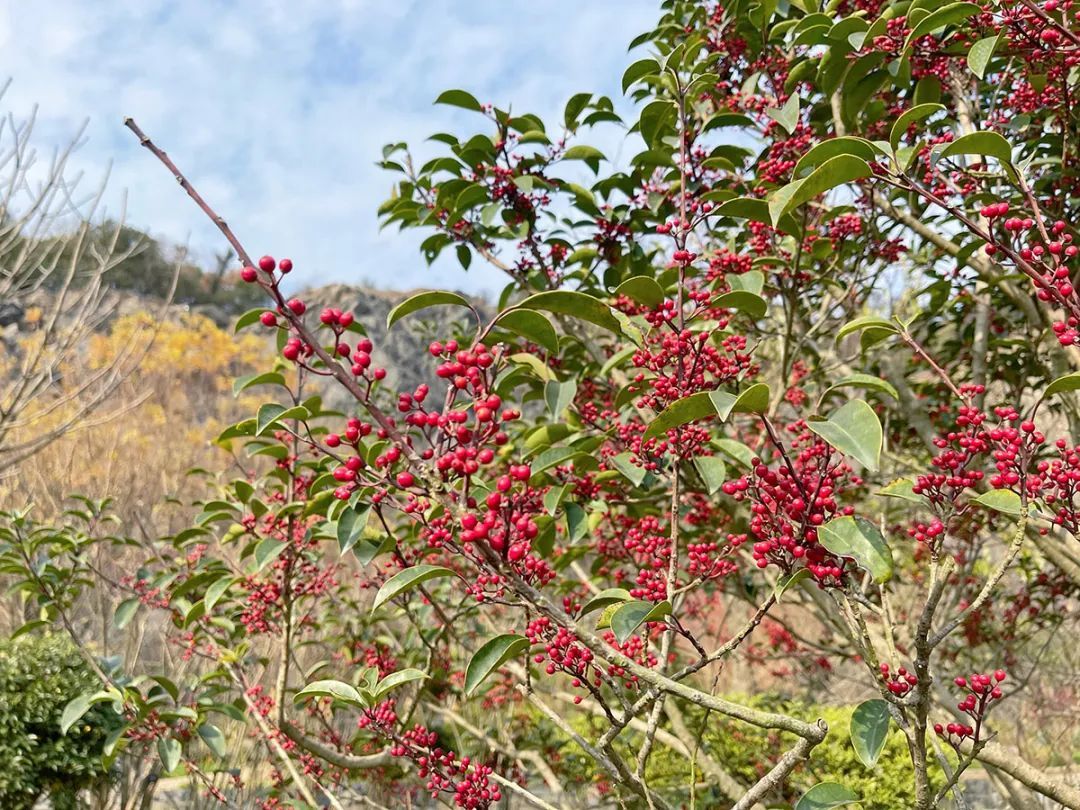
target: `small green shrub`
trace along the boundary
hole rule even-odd
[[[63,736],[59,723],[64,707],[71,699],[100,686],[70,640],[63,635],[22,636],[12,641],[0,642],[0,807],[10,810],[29,808],[43,795],[49,795],[55,808],[74,807],[78,791],[108,777],[103,763],[103,747],[110,728],[117,720],[107,707],[94,707]]]

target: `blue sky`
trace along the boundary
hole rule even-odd
[[[536,113],[554,125],[571,93],[590,90],[620,99],[619,77],[632,59],[625,49],[632,38],[653,25],[660,14],[658,0],[464,0],[382,0],[140,0],[53,0],[0,3],[0,51],[13,82],[3,104],[18,117],[39,105],[35,142],[43,152],[66,141],[87,118],[86,142],[76,155],[75,167],[96,178],[111,164],[108,204],[116,211],[126,190],[128,221],[172,242],[187,243],[204,260],[223,245],[172,179],[120,124],[130,114],[172,156],[254,252],[293,257],[303,283],[363,282],[397,290],[427,285],[487,293],[502,286],[501,276],[475,263],[467,274],[451,259],[429,269],[417,251],[419,233],[378,232],[375,210],[390,191],[391,177],[374,166],[383,143],[404,140],[430,151],[423,139],[440,130],[463,132],[480,121],[468,112],[431,103],[442,89],[460,87],[484,100]],[[613,152],[619,149],[619,135],[609,130],[586,139]]]

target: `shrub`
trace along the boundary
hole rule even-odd
[[[106,778],[107,772],[103,762],[103,750],[110,729],[118,725],[112,710],[96,707],[88,712],[65,735],[60,731],[61,715],[67,703],[85,691],[96,691],[98,681],[87,667],[76,647],[66,636],[49,634],[42,636],[27,635],[0,643],[0,807],[7,809],[30,808],[42,795],[49,795],[55,807],[74,806],[77,792]]]

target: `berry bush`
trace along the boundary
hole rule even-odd
[[[919,810],[961,799],[973,763],[1008,785],[1080,809],[1080,791],[1046,765],[1076,727],[1057,728],[1053,708],[1075,705],[1075,654],[1067,643],[1080,582],[1080,409],[1080,295],[1076,287],[1080,26],[1073,0],[965,2],[865,0],[664,1],[657,26],[636,39],[621,83],[633,114],[621,117],[609,97],[575,93],[556,123],[449,89],[436,102],[474,112],[475,132],[433,135],[436,156],[423,160],[402,143],[385,147],[381,164],[397,178],[381,222],[420,233],[422,254],[495,265],[508,282],[492,312],[452,291],[422,291],[390,312],[387,328],[434,307],[456,307],[473,320],[416,355],[433,382],[392,392],[376,346],[348,310],[307,306],[291,260],[252,255],[167,155],[131,120],[127,125],[222,230],[266,304],[240,317],[238,326],[275,336],[280,357],[272,368],[236,381],[235,391],[260,391],[266,404],[218,437],[237,465],[213,484],[192,527],[152,541],[102,534],[96,512],[67,527],[40,527],[24,514],[6,516],[5,569],[20,575],[48,621],[64,623],[96,577],[87,550],[108,543],[141,549],[143,566],[115,584],[119,627],[139,611],[158,614],[176,656],[193,663],[179,684],[167,672],[109,673],[72,711],[107,701],[125,727],[112,747],[159,757],[163,772],[186,770],[212,798],[232,801],[212,762],[225,754],[221,724],[240,725],[267,756],[267,809],[291,800],[339,807],[355,789],[396,802],[406,793],[459,807],[570,807],[607,797],[625,807],[763,807],[794,798],[800,810],[859,802],[856,780],[815,779],[815,751],[841,744],[871,771],[889,740],[905,754],[905,801]],[[659,748],[685,761],[682,780],[652,778]],[[755,749],[732,773],[714,730]],[[838,727],[816,705],[857,703]],[[726,698],[755,687],[796,702]],[[588,140],[629,145],[622,165]],[[348,395],[344,413],[323,406],[328,386]],[[587,783],[568,781],[586,761]]]

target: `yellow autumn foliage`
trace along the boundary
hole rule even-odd
[[[197,485],[189,482],[187,471],[195,467],[217,470],[235,462],[211,442],[225,426],[245,417],[258,407],[258,399],[248,395],[233,397],[231,389],[233,378],[269,368],[274,360],[270,344],[254,334],[235,335],[201,314],[185,313],[156,325],[153,314],[142,312],[117,317],[107,333],[93,335],[80,356],[81,368],[64,367],[57,397],[95,372],[106,367],[129,347],[143,355],[136,370],[89,422],[20,464],[16,472],[0,481],[0,502],[12,505],[33,502],[39,517],[62,510],[65,496],[76,492],[92,498],[114,498],[118,512],[149,531],[168,532],[174,522],[183,520],[183,510],[169,504],[169,497],[184,499],[198,493]],[[65,407],[54,407],[40,419],[32,420],[34,430],[45,430],[67,417]]]

